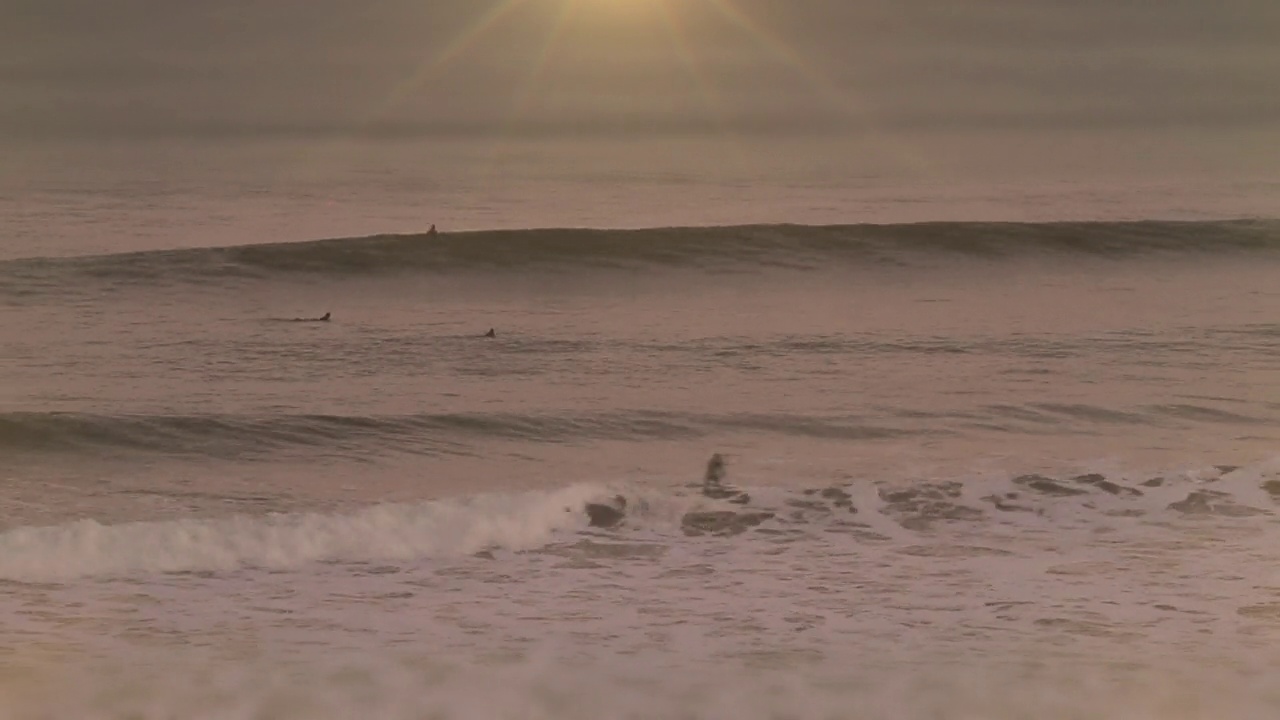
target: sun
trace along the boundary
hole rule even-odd
[[[630,10],[664,4],[667,0],[570,0],[593,6]]]
[[[637,67],[677,67],[719,126],[730,129],[736,109],[725,93],[722,69],[734,56],[716,53],[708,37],[729,38],[745,51],[736,51],[739,58],[749,52],[762,67],[779,66],[826,105],[843,114],[871,122],[871,113],[854,88],[841,85],[771,22],[740,0],[475,0],[471,18],[458,26],[448,41],[432,46],[412,69],[390,88],[384,100],[373,103],[365,115],[368,121],[387,116],[459,62],[466,62],[472,51],[493,37],[509,37],[513,29],[533,39],[521,45],[530,52],[517,72],[505,124],[514,128],[546,89],[555,85],[561,74],[617,67],[621,78],[635,79]],[[670,58],[671,62],[653,62],[654,57]]]
[[[617,20],[630,21],[645,17],[656,17],[657,13],[667,11],[668,0],[563,0],[573,6],[572,10],[586,14],[599,16],[603,19],[611,18]]]

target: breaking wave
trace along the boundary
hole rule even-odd
[[[939,222],[906,224],[823,226],[773,225],[667,228],[635,230],[555,229],[462,232],[439,235],[387,235],[213,248],[150,251],[88,257],[19,259],[0,263],[0,275],[14,294],[48,292],[77,281],[96,280],[118,283],[216,283],[230,279],[268,278],[295,275],[360,276],[413,273],[494,272],[535,269],[569,272],[594,268],[679,267],[730,271],[753,266],[811,269],[841,265],[909,265],[939,257],[967,257],[994,260],[1011,257],[1045,255],[1125,257],[1164,253],[1214,253],[1280,250],[1280,220],[1239,220],[1191,222],[1158,221],[1017,223],[1009,222]]]
[[[524,549],[545,544],[556,529],[585,525],[585,516],[566,509],[581,506],[600,492],[580,485],[552,492],[521,495],[495,495],[411,505],[380,505],[347,515],[281,514],[258,517],[242,516],[209,520],[181,520],[105,525],[90,519],[57,526],[16,528],[0,534],[0,578],[12,580],[49,580],[156,572],[228,571],[244,567],[277,569],[324,561],[407,560],[428,556],[465,554],[493,547]]]
[[[1086,474],[1056,478],[1037,474],[955,480],[869,480],[803,489],[775,487],[741,488],[718,483],[667,489],[581,484],[550,491],[487,495],[409,504],[383,504],[344,514],[303,513],[137,522],[109,526],[89,519],[48,527],[19,527],[0,533],[0,581],[33,582],[165,572],[219,572],[243,569],[291,569],[314,563],[385,564],[504,550],[615,557],[652,552],[654,542],[666,544],[695,538],[751,536],[771,543],[808,542],[843,533],[856,542],[915,544],[917,535],[950,526],[1033,523],[1040,528],[1066,530],[1081,520],[1186,522],[1273,517],[1280,498],[1280,465],[1272,462],[1247,467],[1217,466],[1176,473],[1138,477]],[[948,552],[1005,555],[1005,549],[956,546]]]

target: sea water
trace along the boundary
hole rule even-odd
[[[7,183],[0,295],[0,718],[1274,718],[1280,704],[1272,679],[1280,664],[1280,525],[1280,225],[1226,203],[1185,209],[1201,189],[1131,188],[1122,209],[1088,201],[1090,190],[927,189],[846,180],[730,191],[675,177],[517,179],[491,186],[483,210],[407,169],[390,179],[265,183],[257,166],[221,159],[157,172],[168,184],[99,169]],[[726,458],[722,492],[703,483],[713,453]],[[619,521],[591,524],[590,505],[622,509]],[[414,191],[436,203],[410,217]]]

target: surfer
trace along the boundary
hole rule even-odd
[[[437,236],[438,232],[435,224],[431,224],[430,228],[425,234],[430,237]]]
[[[490,328],[484,335],[484,337],[489,338],[496,338],[496,333],[494,328]]]
[[[723,455],[715,452],[709,460],[704,476],[702,488],[702,494],[706,497],[738,504],[747,504],[750,500],[749,494],[743,491],[723,483],[726,472],[726,463]]]
[[[331,313],[327,311],[324,315],[317,318],[294,318],[292,322],[329,322],[331,318]]]
[[[721,453],[714,453],[708,462],[704,477],[704,481],[703,488],[704,492],[715,490],[720,490],[722,487],[721,483],[726,473],[725,461]]]

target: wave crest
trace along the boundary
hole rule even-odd
[[[1019,223],[1009,222],[938,222],[905,224],[821,226],[777,225],[665,228],[632,230],[543,229],[376,236],[210,248],[152,251],[74,258],[32,258],[0,262],[0,273],[12,293],[39,293],[66,286],[72,280],[98,279],[117,283],[211,283],[240,278],[269,278],[298,275],[357,276],[423,273],[496,272],[537,269],[568,272],[605,268],[666,267],[734,270],[745,266],[812,269],[843,265],[911,265],[940,255],[993,259],[1042,254],[1125,257],[1165,252],[1231,252],[1280,249],[1280,220],[1237,220],[1184,222],[1166,221]]]
[[[682,489],[581,484],[548,491],[482,495],[421,503],[380,505],[346,514],[299,513],[140,522],[106,525],[90,519],[49,527],[19,527],[0,533],[0,581],[35,582],[167,572],[224,572],[242,569],[293,569],[325,561],[364,567],[358,572],[377,573],[386,564],[466,555],[488,550],[534,551],[574,558],[584,552],[600,557],[623,558],[697,538],[754,538],[773,544],[802,543],[843,535],[853,543],[898,544],[903,552],[1011,554],[997,547],[958,545],[944,549],[919,545],[921,535],[962,528],[1031,525],[1048,533],[1094,527],[1099,518],[1110,526],[1129,518],[1136,523],[1228,523],[1272,522],[1280,502],[1280,460],[1276,460],[1245,467],[1217,466],[1138,477],[1092,473],[1059,477],[1034,474],[942,480],[870,480],[806,489],[772,486],[693,485]],[[604,523],[592,509],[612,508],[617,511]]]
[[[302,449],[309,453],[362,454],[390,449],[424,455],[466,455],[483,440],[561,443],[596,440],[694,439],[718,432],[753,431],[804,437],[851,440],[884,438],[919,434],[908,430],[871,424],[857,417],[817,418],[779,414],[707,414],[649,411],[627,411],[573,415],[498,413],[427,413],[386,416],[354,416],[308,414],[273,416],[233,415],[103,415],[76,413],[0,413],[0,449],[32,453],[109,451],[146,452],[232,458]]]
[[[585,502],[600,495],[601,489],[580,485],[554,491],[513,495],[491,495],[407,505],[379,505],[346,515],[304,514],[236,517],[207,520],[179,520],[105,525],[90,519],[52,527],[21,527],[0,534],[0,578],[17,581],[48,581],[90,576],[124,576],[137,573],[229,571],[244,567],[275,569],[327,561],[390,561],[467,554],[491,548],[522,550],[544,545],[557,531],[586,525]]]

